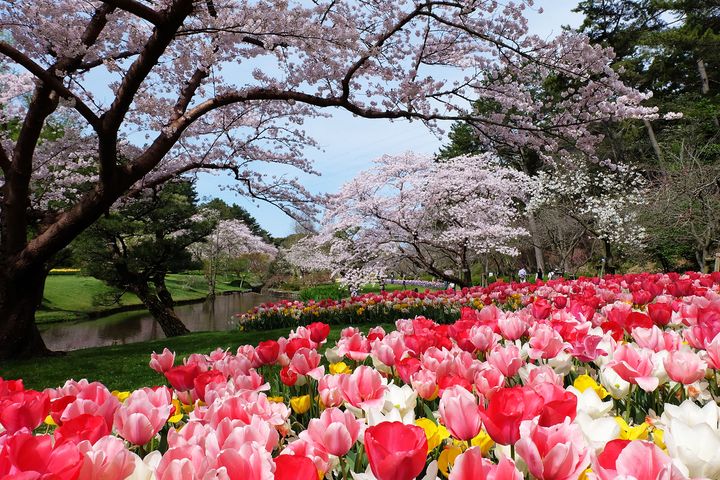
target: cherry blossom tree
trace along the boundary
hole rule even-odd
[[[575,168],[562,168],[562,162],[557,163],[554,168],[539,173],[535,180],[534,193],[528,205],[528,211],[537,211],[542,208],[551,208],[579,224],[583,230],[603,243],[605,263],[611,272],[614,268],[613,246],[634,249],[640,249],[644,244],[647,235],[641,221],[641,212],[648,202],[647,183],[639,172],[633,168],[624,164],[601,165],[574,161]]]
[[[408,153],[397,156],[383,156],[375,161],[372,169],[362,172],[342,187],[339,193],[330,201],[321,230],[315,241],[329,246],[337,274],[360,282],[375,279],[407,262],[428,273],[463,286],[471,285],[470,265],[478,256],[495,252],[512,255],[518,254],[512,242],[527,233],[523,228],[516,226],[518,214],[517,203],[525,198],[530,181],[526,175],[514,169],[502,167],[492,154],[456,158],[440,163],[430,157]]]
[[[223,271],[227,271],[231,262],[243,256],[250,255],[258,257],[274,258],[277,254],[277,248],[267,243],[260,237],[254,234],[243,221],[235,219],[224,219],[218,221],[216,226],[212,233],[201,242],[190,246],[193,256],[203,262],[205,275],[208,282],[209,296],[215,296],[217,279],[218,274]],[[213,212],[206,212],[204,216],[213,217]]]
[[[121,198],[191,171],[232,171],[240,193],[272,202],[289,212],[308,213],[314,198],[293,178],[269,176],[264,166],[270,161],[312,172],[304,149],[315,144],[302,130],[302,121],[335,107],[363,117],[418,120],[432,125],[439,120],[466,120],[497,141],[549,152],[568,147],[587,150],[599,139],[587,125],[595,121],[632,116],[652,117],[653,111],[638,106],[647,96],[624,86],[609,65],[613,52],[591,44],[582,36],[568,32],[548,41],[529,34],[523,11],[532,6],[532,0],[520,0],[501,5],[495,0],[357,2],[353,1],[125,0],[0,0],[0,64],[1,82],[13,88],[0,88],[3,115],[11,115],[18,128],[3,128],[0,143],[0,167],[3,183],[0,189],[0,359],[48,353],[33,322],[47,262]],[[55,116],[71,110],[83,122],[76,134],[83,139],[75,148],[59,137],[64,162],[92,161],[96,177],[65,202],[37,212],[30,207],[44,171],[37,167],[51,161],[42,133]],[[565,79],[573,88],[561,97],[536,100],[530,91],[537,82],[551,75]],[[498,105],[488,113],[474,112],[468,99],[481,97]],[[45,182],[46,186],[67,190],[66,180]]]

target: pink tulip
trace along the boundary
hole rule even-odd
[[[134,456],[125,446],[124,442],[120,438],[112,436],[105,436],[93,444],[87,441],[84,441],[78,444],[78,449],[84,456],[84,462],[78,480],[115,479],[123,479],[128,477],[135,469]]]
[[[150,368],[161,374],[163,374],[168,370],[173,367],[175,360],[175,353],[166,348],[165,347],[163,351],[160,355],[155,352],[151,353],[151,359],[149,363]]]
[[[521,338],[528,328],[528,325],[519,315],[510,313],[503,315],[498,318],[498,327],[503,337],[508,340],[513,341]]]
[[[320,418],[311,419],[306,430],[300,434],[300,437],[312,441],[321,446],[330,454],[340,457],[346,454],[352,447],[363,429],[363,424],[349,411],[344,412],[336,408],[328,408],[321,414]]]
[[[384,395],[387,388],[386,384],[378,371],[368,366],[359,366],[352,374],[341,376],[341,387],[344,399],[353,406],[359,408],[379,408],[383,406],[384,402]]]
[[[646,441],[612,440],[606,445],[602,453],[593,458],[592,467],[593,473],[590,478],[598,480],[613,480],[617,478],[625,478],[643,480],[683,480],[687,478],[677,470],[668,456],[654,444]]]
[[[224,468],[226,471],[228,480],[274,480],[274,474],[275,466],[271,454],[264,449],[253,443],[247,443],[236,449],[232,448],[223,450],[217,458],[216,467],[219,471]]]
[[[533,359],[547,359],[554,358],[559,352],[563,350],[566,346],[561,336],[550,326],[542,324],[537,324],[531,331],[531,336],[529,342],[529,357]]]
[[[367,338],[361,333],[357,332],[349,336],[343,336],[337,343],[338,351],[338,355],[343,356],[355,361],[361,362],[365,360],[370,352],[370,344]]]
[[[688,385],[700,380],[704,377],[707,369],[707,365],[696,353],[689,351],[674,351],[669,353],[664,362],[665,369],[670,379],[676,382]]]
[[[193,480],[197,478],[203,478],[210,468],[209,461],[215,461],[215,458],[209,457],[199,445],[184,445],[186,446],[170,448],[162,457],[155,472],[155,476],[156,480]]]
[[[439,413],[442,421],[455,438],[462,440],[469,440],[477,436],[481,429],[482,423],[477,400],[475,396],[463,387],[456,385],[445,390],[442,395],[439,405]]]
[[[324,366],[320,366],[321,356],[316,350],[307,348],[301,348],[296,351],[291,360],[290,367],[293,371],[299,375],[306,375],[318,381],[324,374]]]
[[[321,378],[318,383],[318,391],[320,400],[325,407],[338,407],[342,405],[344,400],[341,387],[341,378],[346,374],[339,374],[337,375],[326,375]]]
[[[716,369],[720,369],[720,334],[718,334],[709,342],[705,345],[706,355],[706,359],[708,363],[712,368]]]
[[[590,453],[585,441],[582,431],[578,425],[570,423],[569,419],[562,423],[546,427],[540,426],[537,419],[522,421],[520,428],[520,439],[516,444],[516,451],[526,462],[529,472],[539,480],[576,480],[589,464],[590,460]]]
[[[457,457],[449,476],[449,480],[523,480],[522,475],[515,466],[514,462],[506,457],[502,457],[497,465],[493,464],[490,460],[482,457],[482,453],[478,447],[472,447]]]
[[[422,369],[411,376],[411,384],[413,388],[418,394],[422,398],[426,400],[434,400],[438,394],[438,390],[437,377],[435,373],[429,370]]]
[[[654,366],[652,358],[652,352],[645,349],[637,349],[629,344],[622,344],[617,347],[614,353],[613,358],[605,367],[611,368],[622,378],[626,381],[637,385],[644,390],[648,392],[654,391],[659,386],[659,379],[653,375]]]
[[[492,327],[485,325],[477,325],[472,327],[469,333],[469,339],[473,346],[479,351],[486,352],[492,349],[497,343],[498,336],[493,331]]]
[[[172,405],[172,396],[168,388],[161,387],[156,390],[145,388],[134,391],[117,411],[115,415],[114,427],[123,438],[136,445],[145,445],[156,435],[165,424],[170,416]]]
[[[497,369],[507,378],[513,377],[525,362],[523,360],[520,355],[520,350],[513,344],[502,347],[497,347],[488,354],[487,360],[491,365]]]
[[[483,363],[481,367],[476,370],[474,376],[474,384],[478,393],[488,399],[495,393],[503,387],[505,383],[505,377],[500,371],[492,367],[487,363]]]
[[[105,420],[109,430],[112,428],[115,414],[120,405],[119,401],[105,386],[98,382],[93,382],[83,385],[76,393],[76,398],[65,407],[60,416],[60,421],[65,422],[84,414],[102,416]]]

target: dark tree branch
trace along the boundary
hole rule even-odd
[[[104,3],[113,7],[118,8],[145,20],[153,24],[158,25],[163,22],[163,16],[158,12],[134,0],[100,0]]]
[[[88,106],[76,95],[66,87],[59,78],[50,73],[24,54],[16,49],[6,42],[0,41],[0,53],[10,58],[27,70],[48,87],[54,91],[61,97],[74,102],[74,107],[97,132],[99,125],[99,119],[89,106]]]

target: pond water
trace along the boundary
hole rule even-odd
[[[91,320],[73,323],[59,323],[39,326],[44,341],[51,350],[60,350],[64,351],[92,347],[133,343],[157,339],[165,337],[160,327],[146,309],[119,313]],[[262,303],[279,301],[279,297],[274,295],[251,293],[238,293],[217,296],[214,301],[208,300],[204,302],[177,306],[175,310],[179,317],[191,331],[227,331],[237,327],[232,315],[239,313],[243,313]]]

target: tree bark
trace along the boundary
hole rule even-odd
[[[173,308],[166,305],[161,301],[157,294],[151,293],[147,285],[141,285],[133,287],[133,291],[148,309],[162,329],[166,337],[174,337],[184,335],[191,332],[177,316]]]
[[[662,153],[654,131],[653,127],[651,123],[648,119],[643,119],[644,124],[647,130],[651,145],[656,156],[658,161],[662,161]]]
[[[539,236],[536,225],[534,215],[532,212],[528,212],[528,224],[532,240],[537,270],[545,274],[545,270],[544,257],[543,252],[539,245]]]
[[[46,346],[35,323],[35,313],[42,300],[43,287],[47,273],[46,268],[38,268],[26,271],[21,275],[14,276],[8,275],[8,269],[2,268],[4,274],[0,275],[0,360],[26,358],[49,355],[53,353]]]

